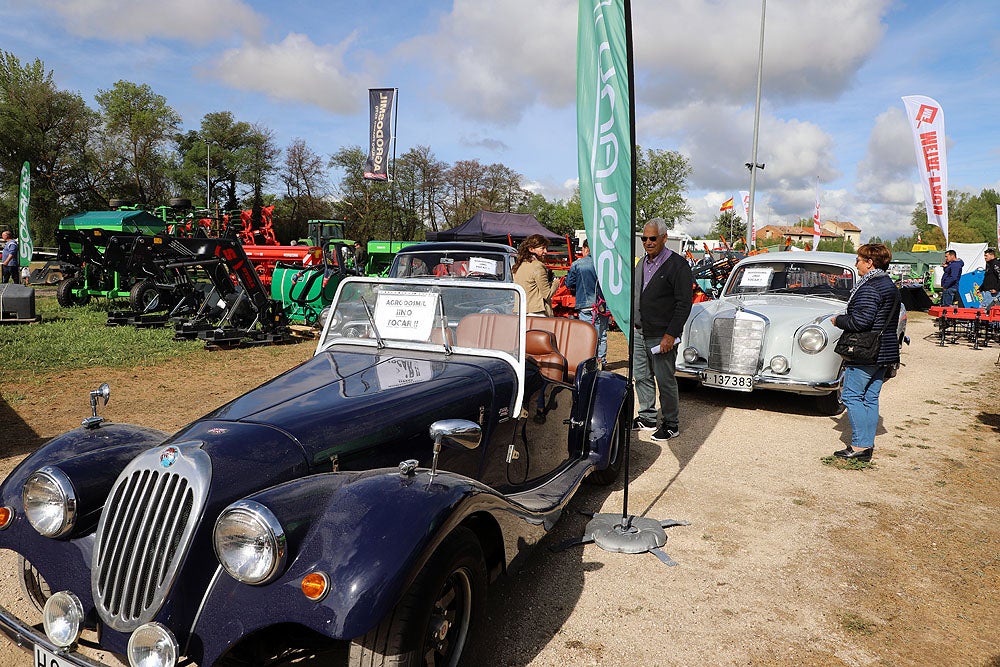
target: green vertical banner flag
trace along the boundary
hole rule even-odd
[[[28,215],[30,192],[30,164],[26,160],[21,168],[18,210],[18,234],[19,264],[22,268],[29,266],[33,253],[33,245],[31,237]]]
[[[632,183],[632,145],[630,119],[629,71],[625,0],[580,0],[577,51],[577,118],[580,195],[585,227],[602,291],[615,319],[623,331],[631,331],[631,283],[633,260]]]

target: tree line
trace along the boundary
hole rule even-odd
[[[17,191],[22,162],[31,164],[32,194],[29,211],[35,245],[52,245],[59,219],[78,212],[107,209],[113,198],[150,210],[175,198],[187,198],[197,207],[214,211],[255,210],[273,204],[276,237],[283,242],[306,236],[308,219],[346,220],[348,233],[356,239],[423,239],[426,231],[440,231],[462,223],[480,209],[531,214],[551,230],[564,234],[584,226],[578,191],[567,200],[551,201],[529,189],[522,174],[500,163],[486,164],[473,158],[450,164],[437,158],[429,146],[418,145],[402,152],[393,164],[391,184],[363,179],[365,153],[360,145],[343,146],[329,156],[320,155],[299,137],[283,148],[277,145],[273,131],[266,126],[241,121],[230,110],[205,113],[197,129],[183,129],[181,115],[148,85],[121,80],[96,93],[93,108],[79,94],[60,89],[40,59],[25,64],[10,52],[0,52],[0,220],[16,221]],[[637,219],[663,217],[671,226],[692,214],[684,198],[691,166],[679,152],[637,148]]]

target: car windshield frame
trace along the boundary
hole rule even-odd
[[[801,261],[786,260],[742,262],[736,266],[728,280],[723,293],[725,297],[785,295],[815,296],[848,301],[856,281],[856,274],[853,267],[826,261],[813,260],[806,258]]]
[[[347,347],[368,347],[381,353],[412,352],[439,354],[444,361],[456,355],[501,359],[512,367],[517,377],[518,387],[512,414],[520,414],[524,391],[526,311],[521,305],[526,303],[526,295],[522,287],[512,282],[446,281],[432,278],[347,277],[339,285],[320,336],[315,355]],[[516,329],[509,335],[480,336],[471,347],[458,337],[459,323],[468,315],[487,318],[497,316]]]
[[[511,258],[505,253],[494,250],[462,249],[422,249],[398,253],[394,259],[389,272],[391,278],[480,278],[506,282],[510,280],[510,272]],[[486,263],[494,263],[494,271],[476,270],[477,264],[482,270]]]

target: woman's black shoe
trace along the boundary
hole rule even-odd
[[[872,447],[856,450],[849,447],[834,452],[834,456],[840,458],[849,460],[870,461],[871,459],[873,449]]]

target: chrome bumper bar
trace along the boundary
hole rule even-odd
[[[842,375],[831,381],[805,381],[779,376],[763,376],[756,373],[753,377],[753,389],[763,389],[813,395],[827,394],[840,389],[842,382]],[[675,377],[703,382],[705,372],[712,369],[701,369],[678,366],[675,371]],[[704,385],[711,387],[725,389],[714,385]]]

